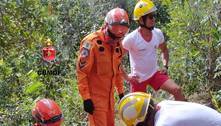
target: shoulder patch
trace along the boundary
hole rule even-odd
[[[88,57],[89,53],[89,50],[85,48],[83,48],[81,52],[81,57],[84,58]]]
[[[83,48],[87,49],[88,51],[91,47],[91,44],[89,42],[85,41],[83,44]]]

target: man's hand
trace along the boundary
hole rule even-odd
[[[168,72],[168,66],[164,66],[161,70],[162,75],[163,74],[166,74],[167,76]]]
[[[84,100],[83,104],[84,106],[84,110],[90,114],[93,114],[94,108],[94,107],[93,103],[91,99],[86,99],[88,100]]]
[[[140,78],[137,76],[128,76],[127,81],[131,84],[138,84],[139,83],[138,79]]]

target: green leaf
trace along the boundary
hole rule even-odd
[[[38,75],[35,71],[31,70],[26,74],[33,80],[35,80],[38,76]]]
[[[5,71],[6,76],[10,75],[12,72],[12,68],[11,67],[7,67],[6,66]]]
[[[0,59],[0,65],[1,67],[4,63],[3,59]]]
[[[30,85],[25,88],[25,94],[31,94],[40,90],[44,85],[42,82],[38,81],[37,82],[31,83],[30,84]]]

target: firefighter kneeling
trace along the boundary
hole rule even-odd
[[[125,123],[128,126],[221,126],[221,114],[215,110],[206,106],[200,104],[188,102],[166,100],[162,101],[156,105],[154,105],[154,103],[152,99],[150,94],[148,94],[140,92],[134,92],[136,93],[131,93],[123,97],[120,102],[118,108],[119,114],[121,118]]]

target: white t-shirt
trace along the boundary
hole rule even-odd
[[[139,83],[148,79],[156,72],[158,68],[157,59],[157,49],[160,44],[164,42],[164,37],[162,32],[160,29],[154,28],[152,31],[153,35],[151,41],[148,42],[144,40],[139,31],[138,32],[139,28],[135,30],[127,35],[124,39],[122,43],[124,48],[129,51],[130,62],[131,68],[131,75],[140,77],[139,78]]]
[[[213,109],[210,108],[206,106],[195,103],[187,102],[175,101],[171,101],[167,100],[159,103],[158,106],[160,106],[160,108],[157,112],[155,116],[155,125],[153,126],[221,126],[221,113],[219,113]]]

